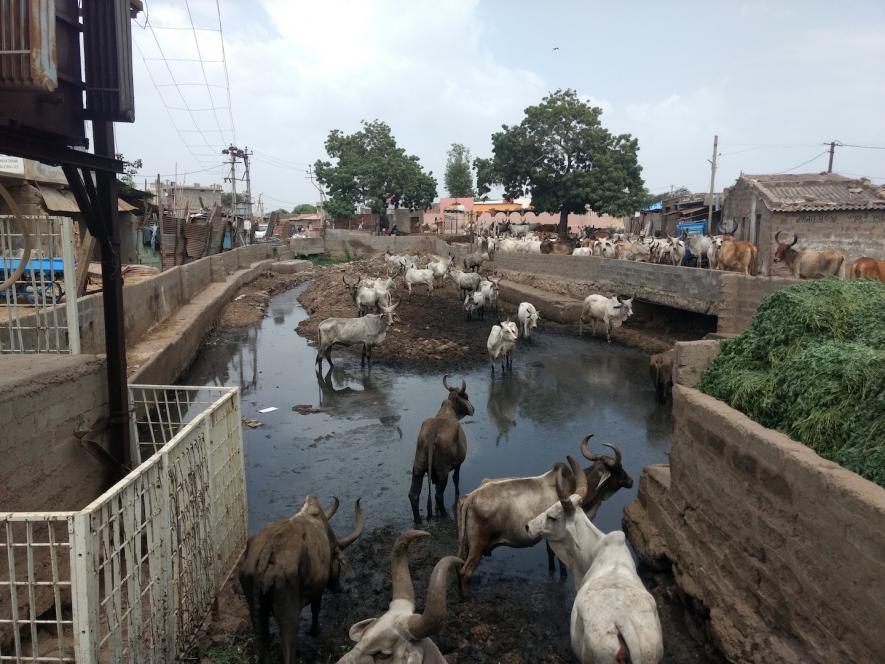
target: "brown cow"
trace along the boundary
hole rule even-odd
[[[524,530],[526,522],[549,507],[557,498],[555,482],[560,472],[566,470],[562,463],[555,465],[551,471],[534,477],[503,478],[483,481],[480,486],[459,501],[457,509],[459,540],[459,556],[466,561],[460,571],[460,588],[463,595],[483,555],[500,546],[526,548],[535,545],[540,538],[529,537]],[[602,502],[621,488],[631,488],[634,482],[622,466],[621,451],[613,445],[606,445],[614,451],[614,458],[591,452],[588,443],[593,434],[588,434],[581,442],[580,448],[584,457],[593,462],[589,468],[582,469],[572,457],[567,457],[572,471],[566,477],[573,491],[577,476],[582,473],[591,488],[582,506],[590,518],[594,517]],[[548,546],[548,566],[551,573],[554,568],[553,556]],[[560,566],[563,576],[566,571]]]
[[[446,512],[443,500],[449,472],[452,471],[456,497],[459,493],[460,466],[466,458],[467,446],[466,436],[459,422],[459,418],[474,414],[474,406],[470,403],[466,388],[466,382],[462,381],[461,387],[448,387],[447,376],[443,376],[443,385],[449,392],[448,398],[442,403],[436,416],[427,419],[423,422],[418,436],[412,472],[412,480],[409,496],[415,523],[420,523],[418,503],[425,473],[428,477],[427,518],[432,518],[432,487],[436,484],[436,504],[438,513],[444,516]]]
[[[668,395],[672,393],[673,379],[672,373],[673,349],[652,355],[650,359],[650,376],[656,391],[656,400],[660,403],[665,403]]]
[[[302,609],[310,602],[312,614],[311,633],[316,633],[320,627],[318,620],[323,590],[327,587],[335,588],[342,569],[347,563],[342,551],[358,538],[363,531],[364,523],[360,500],[356,501],[356,525],[352,533],[345,538],[337,539],[329,524],[339,505],[337,497],[333,505],[326,513],[315,496],[308,496],[299,512],[291,517],[272,522],[249,539],[239,570],[239,579],[248,605],[250,617],[256,637],[259,664],[266,662],[269,650],[269,622],[271,614],[275,617],[280,634],[284,664],[295,664],[298,626]]]
[[[843,254],[834,250],[824,250],[820,251],[810,250],[796,250],[792,248],[798,241],[798,237],[794,234],[792,243],[780,242],[779,237],[782,231],[778,231],[775,236],[777,247],[773,258],[774,262],[785,262],[794,278],[806,279],[821,278],[832,276],[839,276],[845,259]]]
[[[854,279],[877,279],[885,283],[885,261],[867,257],[860,257],[854,261],[850,269],[850,276]]]
[[[574,242],[566,240],[545,240],[541,242],[540,249],[540,254],[550,254],[571,255],[575,248]]]

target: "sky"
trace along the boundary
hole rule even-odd
[[[885,183],[885,3],[880,0],[804,0],[701,2],[558,0],[325,0],[321,2],[274,0],[151,0],[133,24],[136,123],[117,125],[117,149],[129,159],[143,159],[136,183],[162,179],[217,184],[229,173],[220,150],[231,143],[254,150],[251,169],[253,200],[261,193],[265,211],[320,199],[306,172],[309,165],[326,156],[323,143],[330,130],[357,131],[362,119],[387,121],[399,144],[437,178],[441,196],[446,153],[452,142],[464,143],[475,156],[491,156],[491,133],[521,120],[524,109],[554,90],[569,87],[603,111],[602,124],[613,132],[637,136],[646,187],[656,194],[682,185],[699,192],[709,190],[713,135],[719,134],[717,191],[733,183],[740,173],[819,172],[827,168],[826,142],[838,140],[833,171]]]

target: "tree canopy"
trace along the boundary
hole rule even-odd
[[[470,150],[462,144],[453,143],[449,151],[444,178],[446,188],[450,197],[458,198],[473,197],[474,193],[471,165]]]
[[[684,186],[679,187],[663,193],[653,194],[646,189],[644,195],[643,205],[646,206],[662,201],[669,198],[692,194],[691,190]]]
[[[568,212],[583,213],[587,207],[600,214],[624,215],[637,210],[644,201],[645,191],[637,156],[639,142],[629,134],[612,134],[599,123],[602,110],[581,100],[573,89],[556,91],[541,100],[540,104],[526,108],[523,120],[516,126],[503,125],[502,130],[492,135],[493,158],[475,160],[479,193],[486,193],[492,184],[502,184],[507,198],[530,195],[535,211],[560,212],[560,234],[566,234]]]
[[[230,207],[232,204],[232,192],[222,192],[221,197],[221,205],[224,207]],[[247,200],[244,193],[237,193],[236,199],[238,204]]]
[[[314,213],[318,210],[317,206],[309,203],[302,203],[293,207],[292,212],[294,214],[305,214]]]
[[[318,181],[326,188],[329,198],[325,208],[334,218],[345,218],[354,215],[357,205],[366,205],[374,212],[385,216],[388,207],[402,207],[412,209],[426,209],[430,206],[436,194],[437,183],[431,172],[425,172],[416,156],[408,154],[398,146],[389,126],[382,121],[362,122],[362,129],[352,134],[346,134],[337,129],[330,132],[325,142],[325,148],[330,160],[316,160],[315,170]]]

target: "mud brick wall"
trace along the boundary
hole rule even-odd
[[[738,662],[880,662],[885,651],[885,600],[885,489],[823,459],[803,445],[775,431],[764,428],[723,403],[684,385],[674,386],[674,432],[670,466],[647,466],[640,480],[639,498],[626,509],[623,524],[640,557],[649,562],[671,561],[676,579],[683,590],[708,608],[712,632],[728,659]]]

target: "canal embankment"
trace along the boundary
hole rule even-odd
[[[672,571],[681,590],[709,614],[709,627],[714,640],[731,662],[794,661],[798,662],[879,661],[885,651],[885,605],[881,600],[882,579],[885,575],[885,489],[822,457],[806,446],[778,432],[761,426],[740,412],[694,388],[704,369],[718,352],[718,341],[677,344],[674,362],[673,437],[669,465],[650,465],[642,471],[637,500],[625,508],[624,527],[642,561]]]

